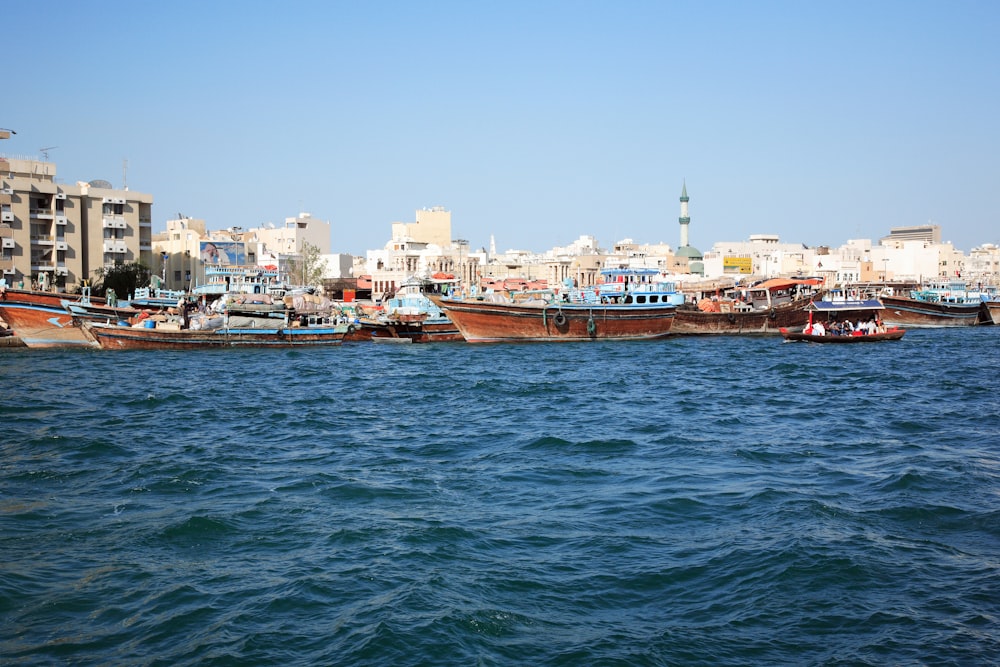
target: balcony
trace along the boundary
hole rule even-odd
[[[55,242],[54,236],[50,235],[40,234],[32,234],[30,238],[33,244],[38,245],[51,245]]]
[[[124,217],[120,216],[109,216],[105,215],[102,219],[102,228],[107,229],[126,229],[127,225]]]
[[[51,210],[45,209],[31,208],[29,212],[30,217],[36,219],[46,219],[50,220],[53,219],[54,215]]]
[[[127,246],[124,241],[105,240],[103,244],[103,253],[122,254],[127,253]]]

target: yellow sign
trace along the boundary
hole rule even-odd
[[[731,273],[752,274],[752,257],[735,257],[727,256],[723,258],[723,271],[726,273]]]

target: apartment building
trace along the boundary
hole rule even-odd
[[[114,188],[109,182],[98,180],[67,185],[57,181],[55,163],[29,159],[0,159],[0,273],[8,285],[35,284],[41,287],[69,287],[94,278],[97,269],[135,261],[150,266],[152,261],[152,195]]]
[[[274,267],[284,276],[294,281],[293,268],[302,257],[302,251],[306,243],[319,249],[321,255],[329,255],[331,246],[330,222],[314,218],[308,213],[302,212],[298,216],[286,218],[282,226],[266,223],[259,227],[245,228],[236,226],[221,230],[208,230],[204,219],[184,217],[166,221],[166,231],[153,235],[153,274],[161,277],[163,286],[172,289],[191,289],[207,282],[206,268],[218,265],[234,267]]]

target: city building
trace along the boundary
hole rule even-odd
[[[892,246],[896,247],[900,246],[905,242],[914,241],[918,241],[930,244],[941,244],[941,230],[939,225],[933,224],[926,225],[899,227],[894,227],[890,229],[890,235],[880,238],[880,245]]]
[[[321,257],[330,257],[330,223],[313,218],[309,213],[301,213],[295,217],[286,218],[282,227],[269,223],[255,228],[232,227],[222,230],[208,230],[204,220],[182,216],[166,222],[166,231],[154,235],[152,242],[154,256],[153,274],[159,275],[165,287],[172,289],[189,289],[206,283],[206,267],[214,265],[253,267],[273,267],[293,283],[301,278],[296,275],[306,243],[315,247]],[[338,258],[337,267],[342,266],[343,260]]]
[[[55,163],[33,159],[0,158],[0,273],[9,285],[35,285],[42,288],[69,288],[94,279],[100,269],[137,261],[149,266],[152,260],[152,195],[116,188],[106,181],[98,180],[67,185],[57,180]]]
[[[451,212],[440,206],[416,211],[416,222],[410,223],[395,222],[391,224],[392,237],[382,249],[368,251],[364,266],[357,278],[366,285],[370,281],[373,295],[377,298],[384,294],[395,292],[407,279],[415,276],[427,278],[437,274],[451,275],[458,281],[466,285],[477,284],[482,274],[481,268],[488,262],[485,250],[471,251],[467,240],[452,238]]]

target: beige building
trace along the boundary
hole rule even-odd
[[[8,284],[69,287],[94,278],[100,268],[137,261],[152,266],[152,195],[115,188],[106,181],[79,182],[72,186],[57,182],[55,163],[26,159],[0,159],[0,271]]]
[[[305,243],[318,247],[322,256],[330,253],[330,223],[313,218],[309,213],[301,213],[296,217],[286,218],[283,227],[269,223],[256,228],[245,229],[237,227],[221,230],[208,230],[205,220],[185,217],[166,221],[167,230],[153,236],[153,274],[161,277],[165,288],[189,290],[207,282],[206,266],[216,265],[252,267],[274,267],[288,279],[294,280],[293,267],[302,257],[302,249]]]
[[[392,222],[392,240],[397,241],[410,241],[423,244],[432,244],[442,248],[449,246],[452,242],[451,212],[440,206],[416,211],[416,221],[412,223]]]

